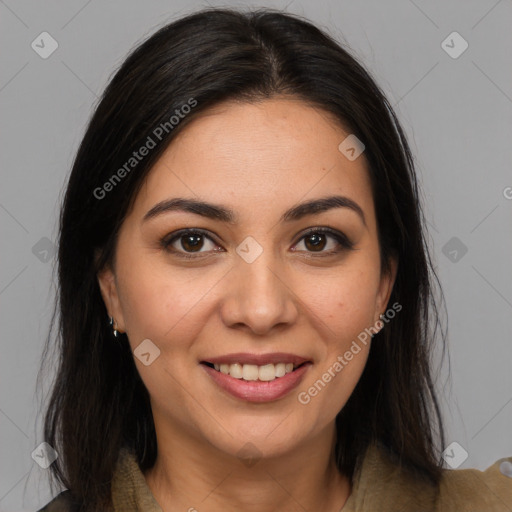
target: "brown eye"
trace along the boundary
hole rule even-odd
[[[293,251],[298,251],[297,247],[304,242],[305,252],[318,253],[319,256],[335,254],[344,250],[348,250],[352,249],[354,245],[343,233],[327,228],[311,228],[299,241],[299,243],[295,245]]]
[[[314,233],[305,237],[305,245],[308,250],[316,251],[320,251],[324,249],[326,244],[326,234]]]
[[[202,254],[215,251],[219,246],[215,244],[211,237],[210,237],[201,231],[195,230],[182,230],[161,240],[161,244],[163,248],[179,255],[187,256],[187,254]],[[211,247],[207,247],[209,243]]]
[[[204,243],[203,235],[190,234],[192,235],[185,235],[180,237],[181,242],[181,246],[184,250],[194,252],[201,249]]]

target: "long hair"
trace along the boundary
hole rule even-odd
[[[161,28],[131,52],[109,82],[89,122],[73,164],[61,210],[58,255],[57,337],[53,320],[43,353],[53,346],[58,354],[58,366],[44,418],[44,440],[56,449],[60,457],[50,466],[52,478],[69,489],[74,497],[92,510],[110,504],[110,483],[120,448],[132,449],[143,472],[155,464],[157,445],[148,393],[136,369],[126,335],[113,341],[96,274],[113,260],[118,231],[149,171],[178,132],[208,108],[224,100],[258,101],[280,95],[293,96],[330,114],[364,142],[377,218],[382,270],[387,272],[391,255],[398,258],[398,271],[389,303],[399,302],[403,310],[374,338],[366,367],[350,399],[336,417],[335,458],[340,471],[352,476],[358,456],[373,442],[378,442],[404,467],[437,485],[441,472],[439,450],[444,444],[443,426],[433,383],[430,359],[440,321],[434,291],[438,279],[430,259],[420,195],[410,148],[390,103],[362,65],[327,34],[300,17],[268,9],[245,12],[228,9],[203,9]],[[148,141],[150,136],[155,146],[146,157],[126,167],[135,152]]]

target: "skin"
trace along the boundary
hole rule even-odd
[[[254,103],[224,102],[201,115],[180,132],[150,172],[120,230],[114,265],[97,276],[108,312],[115,318],[118,330],[127,333],[132,350],[148,338],[160,349],[160,356],[147,367],[135,357],[136,366],[150,394],[158,444],[156,465],[144,474],[148,484],[163,510],[257,511],[340,510],[351,492],[350,481],[337,470],[333,458],[336,416],[350,397],[366,364],[370,342],[306,406],[296,396],[318,380],[364,329],[374,325],[387,306],[396,274],[396,262],[392,261],[390,274],[381,272],[375,213],[365,154],[350,162],[337,148],[349,133],[327,113],[292,98],[278,97]],[[198,362],[232,352],[289,352],[308,357],[313,363],[299,387],[281,399],[264,403],[249,403],[222,392]],[[231,208],[239,217],[234,225],[182,211],[167,212],[143,223],[143,217],[157,202],[176,197],[196,198]],[[366,223],[350,208],[336,208],[288,223],[279,221],[284,211],[302,202],[336,194],[347,196],[361,206]],[[202,228],[211,234],[195,252],[178,238],[172,245],[177,252],[200,255],[190,261],[162,247],[159,240],[183,228]],[[325,235],[319,250],[302,235],[307,228],[328,226],[346,235],[355,246],[324,257],[320,256],[339,246],[335,239]],[[236,253],[236,248],[249,235],[261,245],[263,253],[250,265]],[[259,460],[250,466],[241,462],[236,453],[250,441]]]

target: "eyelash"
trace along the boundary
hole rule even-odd
[[[322,257],[331,256],[346,250],[353,250],[354,244],[344,234],[332,229],[324,227],[325,228],[310,228],[304,232],[295,245],[299,243],[304,239],[313,234],[321,234],[328,235],[338,241],[339,247],[333,250],[316,252],[314,251],[305,251],[314,257]],[[177,255],[182,258],[187,259],[195,259],[203,257],[204,254],[210,251],[191,253],[183,252],[170,247],[175,241],[187,235],[203,236],[209,239],[214,243],[216,243],[206,231],[196,228],[185,229],[180,230],[165,237],[160,241],[162,248]]]

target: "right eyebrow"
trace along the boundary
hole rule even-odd
[[[232,224],[236,223],[237,217],[231,209],[222,206],[193,199],[179,198],[174,198],[159,202],[144,215],[143,221],[146,221],[157,216],[170,211],[183,211],[196,214],[208,218]]]

